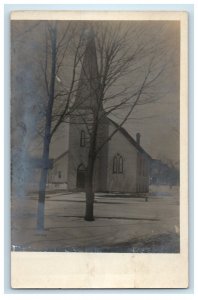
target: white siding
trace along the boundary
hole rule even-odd
[[[132,145],[122,133],[118,131],[112,138],[108,146],[108,161],[107,184],[107,191],[128,192],[136,192],[136,181],[137,159],[137,152],[136,148]],[[113,173],[113,158],[118,152],[123,158],[123,173]],[[109,136],[115,128],[113,124],[109,124]]]
[[[54,162],[53,169],[49,171],[48,178],[48,183],[67,183],[68,165],[68,155],[66,152],[66,154],[61,157],[61,158]]]
[[[50,158],[55,159],[68,150],[69,140],[69,123],[62,123],[58,128],[54,135],[53,135],[50,146]]]

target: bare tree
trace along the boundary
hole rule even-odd
[[[76,108],[73,104],[73,99],[76,92],[76,86],[78,82],[78,68],[83,52],[83,46],[84,42],[83,37],[80,33],[77,39],[75,39],[75,34],[76,28],[68,22],[61,35],[61,30],[58,31],[59,25],[57,22],[51,23],[49,21],[46,27],[45,37],[44,64],[42,65],[43,76],[45,84],[45,88],[47,95],[47,103],[44,109],[45,115],[44,122],[44,129],[43,127],[43,123],[39,132],[43,135],[43,141],[42,164],[39,188],[38,210],[37,215],[37,228],[42,230],[44,227],[44,213],[45,195],[49,165],[49,157],[50,145],[52,138],[59,127],[64,122],[68,122],[68,117],[73,113]],[[69,82],[61,81],[60,77],[61,69],[64,65],[64,74],[68,65],[65,64],[66,56],[70,56],[70,64],[72,60],[72,72]],[[72,48],[73,50],[72,57],[70,54]],[[59,85],[56,85],[58,81]]]
[[[34,115],[33,120],[34,126],[32,126],[31,138],[27,139],[25,144],[26,148],[22,153],[30,153],[32,145],[36,145],[35,140],[39,139],[42,150],[41,158],[39,162],[40,173],[39,192],[37,215],[37,229],[41,230],[44,229],[45,197],[48,172],[51,163],[49,157],[52,139],[60,125],[64,122],[69,122],[69,117],[79,105],[73,105],[73,100],[78,85],[79,75],[79,66],[83,55],[85,39],[82,33],[82,28],[71,22],[44,21],[46,22],[38,21],[40,22],[34,22],[24,30],[24,24],[19,25],[19,34],[13,25],[14,34],[13,41],[13,52],[15,52],[15,44],[19,44],[17,48],[17,55],[21,57],[21,62],[25,60],[21,69],[23,69],[23,76],[21,76],[24,83],[19,96],[17,94],[17,99],[23,98],[24,99],[19,108],[24,111],[19,115],[24,116],[28,106],[29,117],[32,111]],[[34,36],[34,41],[28,39],[25,56],[20,55],[20,48],[27,39],[27,35]],[[13,74],[13,78],[19,78],[20,69],[14,68],[17,61],[14,55],[12,60]],[[40,90],[39,95],[41,95],[39,99],[35,99],[34,94],[38,95],[37,90]],[[17,127],[21,128],[22,122],[20,116]],[[24,154],[19,161],[24,160]],[[65,77],[68,72],[71,76]],[[33,62],[37,67],[32,67]],[[26,51],[30,49],[30,55]],[[32,55],[34,50],[36,56]],[[14,87],[16,91],[16,85]]]
[[[153,39],[153,44],[145,42],[138,43],[138,35],[143,33],[138,28],[134,28],[132,36],[136,42],[133,46],[129,41],[131,37],[131,32],[129,28],[123,28],[120,22],[116,27],[110,23],[97,25],[92,23],[88,25],[87,34],[87,45],[82,62],[81,78],[79,84],[81,88],[81,96],[77,94],[76,103],[81,99],[84,107],[86,102],[90,110],[77,109],[75,112],[75,117],[77,121],[82,123],[86,126],[88,135],[87,152],[88,152],[87,163],[86,188],[86,205],[85,220],[90,221],[94,221],[94,171],[96,160],[104,147],[122,127],[132,114],[138,105],[143,105],[157,101],[158,96],[154,87],[164,70],[166,61],[161,59],[164,54],[162,45],[158,45]],[[111,116],[119,112],[122,114],[122,120],[108,136],[103,135],[104,125],[109,123]],[[131,78],[136,78],[132,83]]]

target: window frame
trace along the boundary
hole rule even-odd
[[[118,173],[121,174],[123,173],[123,158],[120,154],[119,156],[118,169]]]
[[[81,130],[80,139],[80,147],[85,147],[86,145],[86,138],[85,131],[83,130]]]
[[[114,155],[113,160],[113,174],[123,174],[124,170],[124,160],[122,156],[123,155],[121,155],[118,153]]]
[[[118,163],[117,156],[116,154],[113,158],[113,174],[119,173],[117,172],[118,170]]]

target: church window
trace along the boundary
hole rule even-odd
[[[114,156],[113,161],[113,173],[117,173],[118,165],[117,156]]]
[[[81,147],[85,147],[85,131],[83,130],[81,130],[80,141],[80,145]]]
[[[119,154],[118,153],[114,156],[113,161],[113,173],[123,173],[123,157]]]
[[[61,178],[62,176],[61,171],[59,171],[58,174],[58,178]]]
[[[122,156],[119,156],[119,160],[118,171],[119,173],[123,173],[123,160]]]

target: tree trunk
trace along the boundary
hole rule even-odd
[[[46,113],[46,119],[45,128],[44,141],[43,148],[42,161],[41,178],[40,176],[39,193],[38,208],[37,213],[37,229],[39,230],[43,230],[44,228],[45,196],[47,180],[48,169],[49,161],[49,152],[51,137],[51,130],[52,114],[54,99],[55,87],[56,65],[56,25],[55,27],[50,29],[51,51],[51,63],[50,84],[49,91],[47,108]]]
[[[94,160],[95,162],[93,155],[89,155],[87,171],[86,186],[86,207],[85,218],[83,218],[87,221],[94,221],[94,197],[93,182],[94,164]]]
[[[44,216],[45,198],[46,187],[47,179],[47,172],[48,172],[46,168],[44,169],[42,169],[41,174],[39,188],[39,198],[38,202],[37,217],[37,229],[39,230],[43,230],[44,228]]]
[[[41,173],[39,187],[39,195],[37,213],[37,229],[39,230],[43,230],[44,228],[44,221],[45,197],[47,180],[48,169],[49,153],[50,139],[46,137],[45,136],[44,144],[44,148],[43,152],[42,161],[43,166],[41,170]]]
[[[86,207],[85,220],[88,221],[94,221],[94,193],[92,189],[90,189],[90,190],[86,192]]]

